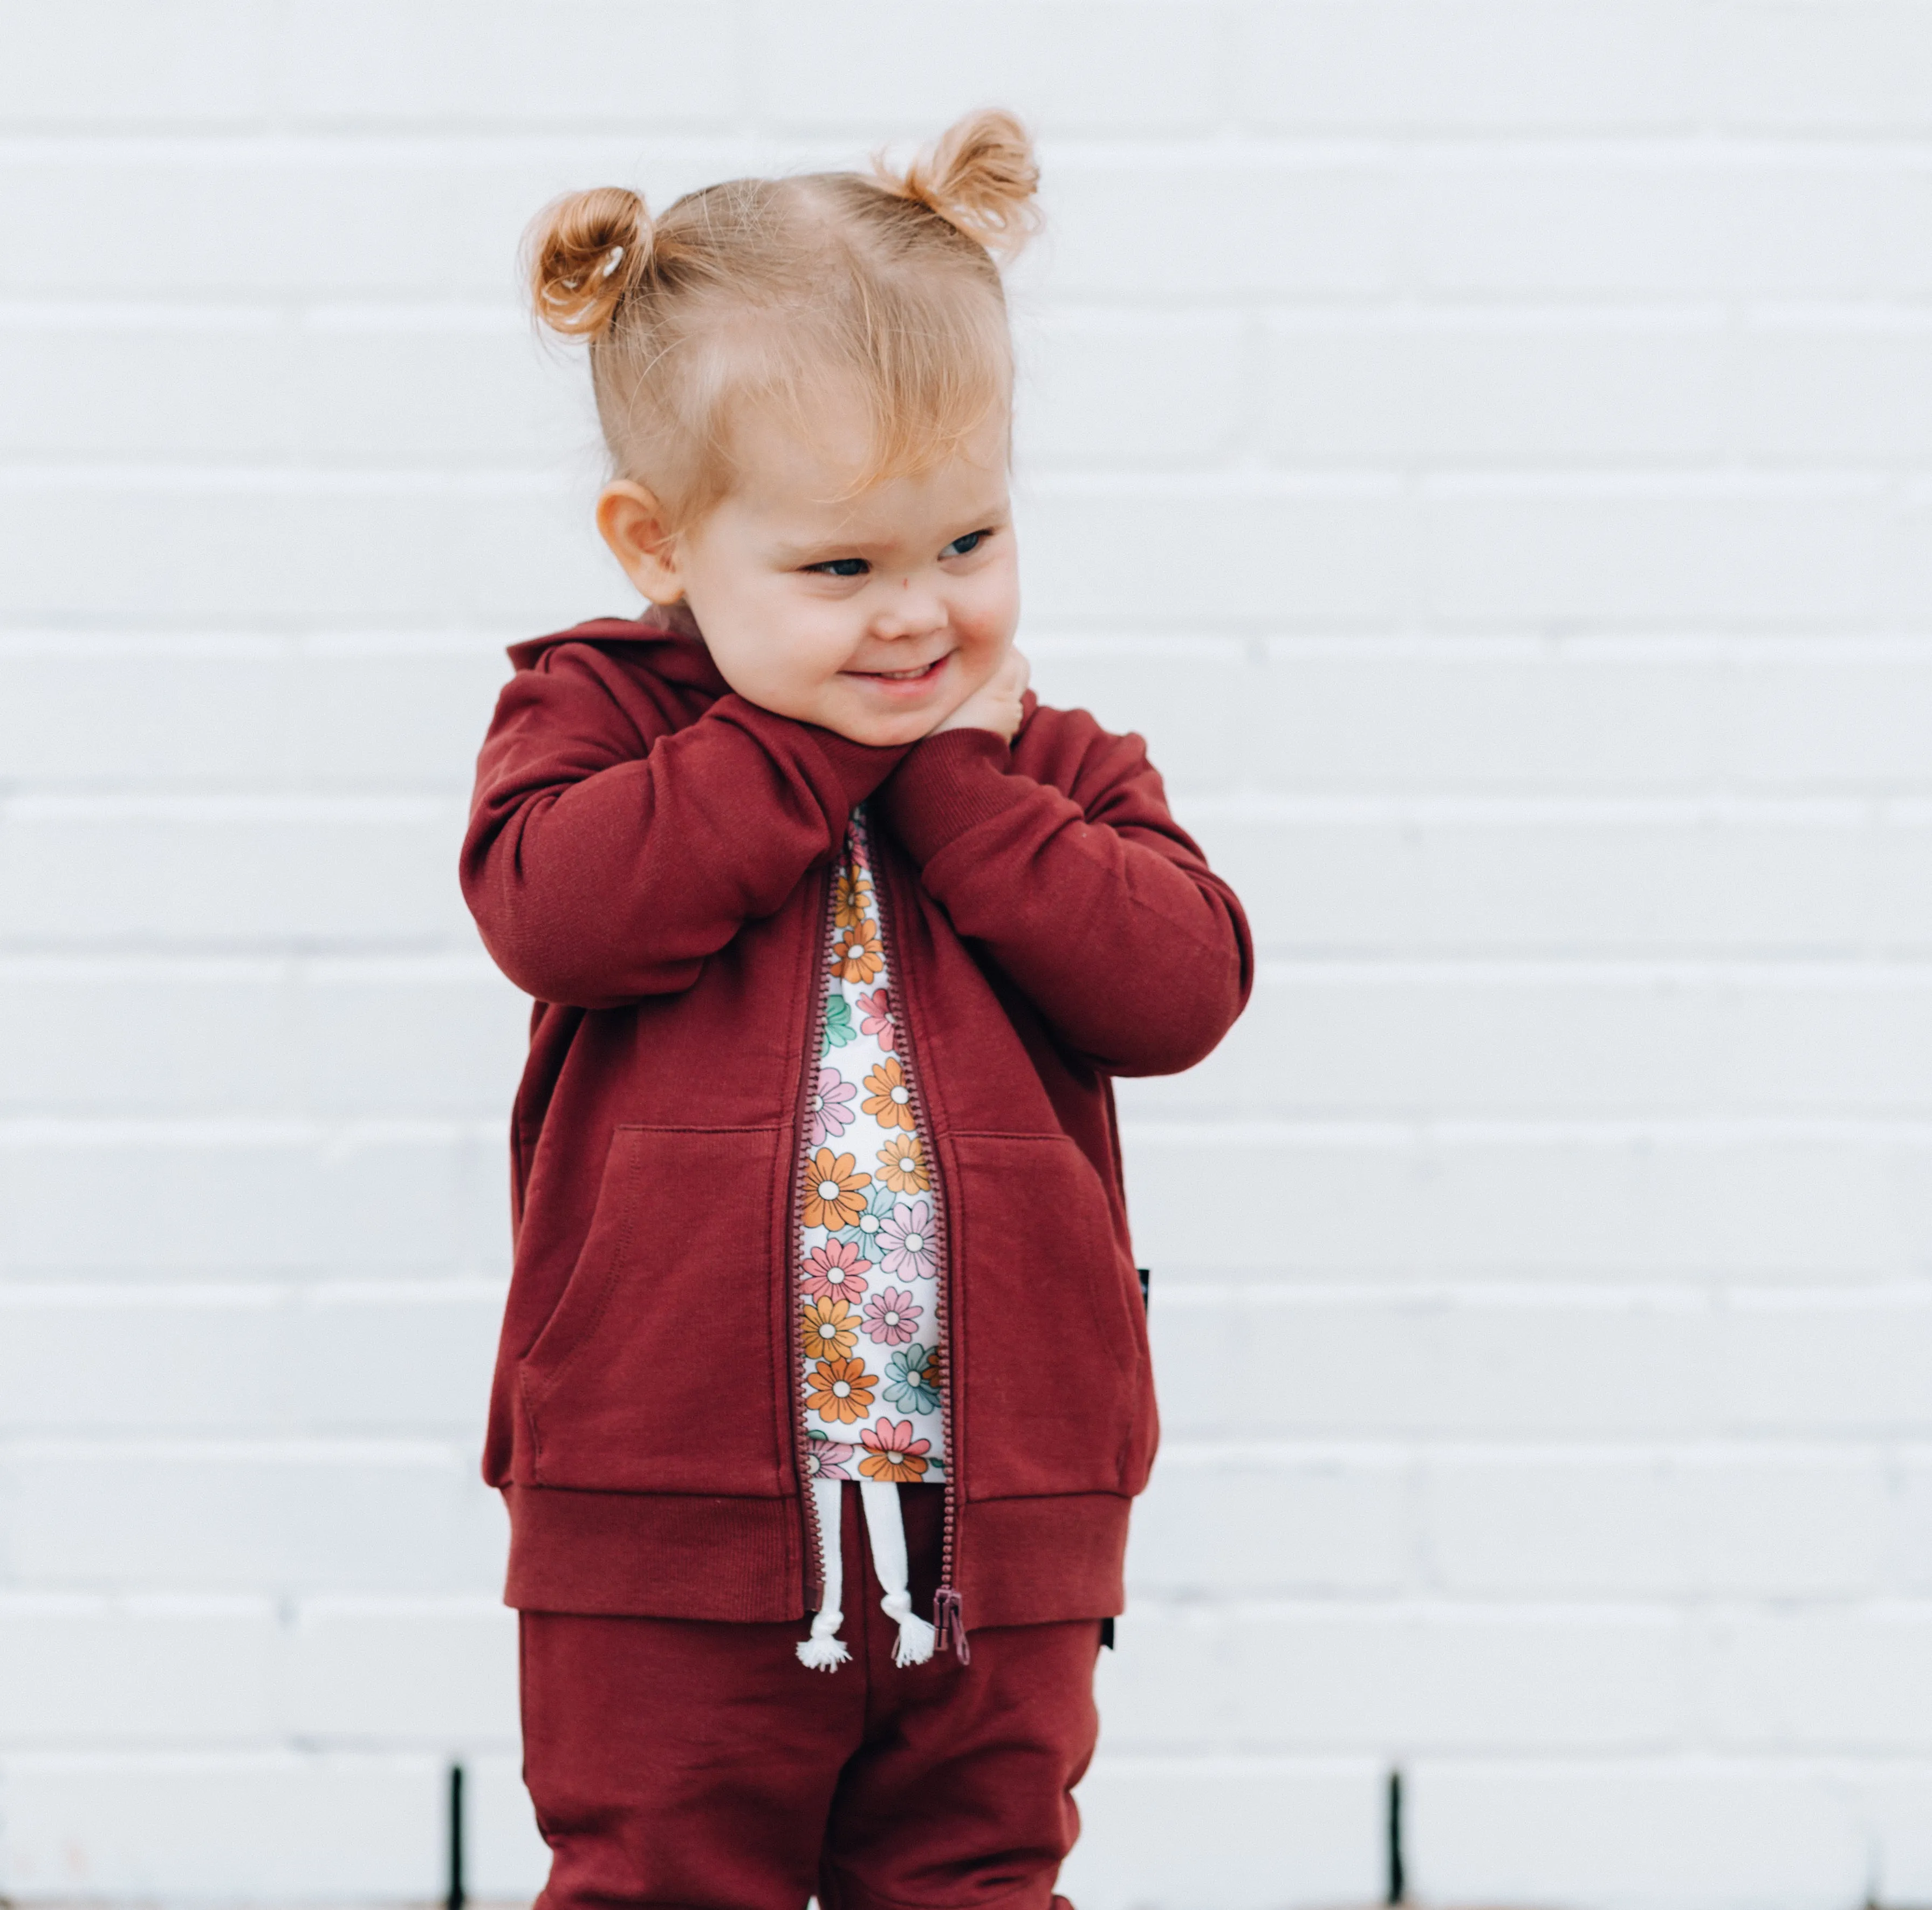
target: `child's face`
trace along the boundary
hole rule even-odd
[[[684,595],[722,674],[736,692],[765,708],[876,746],[911,742],[929,732],[990,679],[1010,651],[1018,618],[1018,571],[1006,472],[1006,421],[995,416],[953,457],[918,477],[890,479],[850,496],[865,450],[854,433],[831,419],[808,436],[763,418],[746,424],[734,447],[745,478],[701,522],[665,545],[612,501],[635,487],[612,486],[599,510],[605,535],[644,593],[658,601]]]

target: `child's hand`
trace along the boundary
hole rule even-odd
[[[928,733],[936,735],[952,730],[972,727],[991,730],[1010,743],[1022,720],[1022,697],[1030,680],[1030,664],[1017,649],[1011,649],[990,679]]]

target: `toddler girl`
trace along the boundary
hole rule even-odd
[[[963,121],[906,172],[734,181],[686,196],[654,221],[634,193],[602,189],[552,206],[532,235],[533,295],[548,324],[584,338],[616,477],[598,502],[598,528],[650,609],[520,645],[482,751],[462,879],[489,950],[536,1006],[512,1130],[515,1251],[484,1466],[511,1512],[508,1602],[519,1609],[526,1777],[554,1861],[544,1903],[783,1910],[1046,1906],[1077,1822],[1069,1795],[1092,1750],[1094,1658],[1120,1593],[1129,1502],[1145,1483],[1156,1437],[1146,1333],[1125,1219],[1110,1078],[1184,1069],[1214,1047],[1245,1002],[1251,956],[1240,905],[1170,816],[1140,739],[1036,702],[1016,649],[1017,570],[1006,481],[1012,364],[996,250],[1026,234],[1036,174],[1019,126],[992,112]]]

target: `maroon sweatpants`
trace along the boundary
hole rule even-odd
[[[1078,1828],[1070,1789],[1085,1771],[1098,1729],[1091,1686],[1100,1636],[1098,1620],[974,1630],[968,1666],[947,1652],[903,1669],[891,1662],[897,1629],[883,1612],[853,1486],[843,1494],[844,1637],[852,1660],[831,1673],[806,1669],[795,1655],[808,1621],[754,1624],[524,1612],[520,1619],[525,1777],[554,1864],[538,1910],[800,1910],[814,1893],[826,1910],[1070,1910],[1052,1885]],[[928,1611],[937,1573],[939,1492],[902,1488],[915,1609]]]

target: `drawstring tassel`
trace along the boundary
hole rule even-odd
[[[962,1667],[970,1663],[970,1651],[963,1618],[963,1603],[960,1594],[950,1585],[940,1587],[934,1598],[934,1626],[939,1642],[952,1652]]]
[[[909,1591],[900,1591],[889,1594],[881,1600],[882,1608],[899,1627],[893,1654],[895,1664],[902,1666],[926,1663],[934,1656],[937,1636],[934,1626],[913,1614]]]
[[[808,1637],[796,1644],[796,1654],[802,1664],[811,1669],[830,1672],[850,1660],[850,1651],[837,1636],[842,1622],[842,1555],[840,1536],[841,1487],[838,1481],[820,1477],[812,1480],[813,1510],[819,1536],[822,1573],[821,1607],[814,1618]]]
[[[822,1612],[815,1616],[811,1635],[796,1645],[796,1653],[801,1663],[811,1669],[831,1672],[850,1660],[849,1648],[835,1635],[843,1618],[842,1612]]]
[[[811,1634],[806,1639],[799,1642],[796,1648],[800,1661],[808,1668],[829,1672],[849,1661],[850,1651],[836,1634],[842,1621],[842,1612],[835,1609],[820,1612],[814,1618]]]
[[[913,1613],[909,1592],[908,1556],[897,1485],[888,1481],[862,1479],[859,1484],[874,1570],[884,1591],[880,1607],[898,1627],[892,1656],[900,1667],[928,1662],[933,1655],[937,1637],[933,1627]]]

